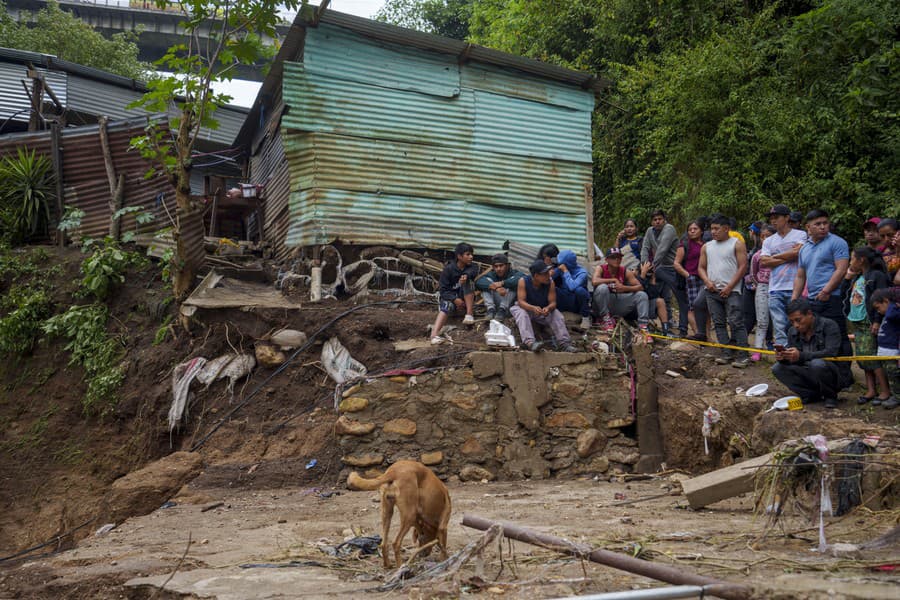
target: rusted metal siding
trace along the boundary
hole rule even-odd
[[[111,195],[100,142],[98,125],[63,130],[61,138],[62,169],[63,173],[64,205],[82,209],[85,213],[80,230],[81,235],[89,237],[101,237],[108,235],[111,215],[109,204]],[[152,223],[136,228],[135,213],[122,216],[121,233],[138,230],[143,232],[157,230],[170,224],[163,202],[174,218],[174,191],[164,176],[157,175],[149,179],[143,178],[151,165],[143,159],[137,151],[129,150],[130,139],[143,131],[146,119],[135,121],[111,122],[108,126],[110,148],[116,173],[125,175],[124,206],[139,206],[156,217]],[[0,137],[0,156],[16,153],[18,147],[23,147],[49,157],[51,152],[50,131]]]
[[[442,200],[331,189],[314,188],[291,192],[289,245],[318,245],[338,240],[345,243],[366,244],[387,244],[403,247],[451,248],[461,241],[472,243],[480,255],[498,251],[506,240],[515,240],[538,246],[550,240],[565,248],[584,248],[584,218],[583,214],[563,213],[552,214],[544,210],[512,209],[463,200]]]
[[[316,133],[287,132],[283,135],[287,156],[295,167],[294,189],[317,188],[338,189],[442,200],[464,199],[475,202],[510,208],[584,214],[583,202],[571,202],[571,198],[582,198],[584,186],[590,179],[583,166],[577,163],[479,151],[466,148],[447,147]]]
[[[289,202],[286,213],[283,196],[267,192],[266,231],[284,231],[279,220],[287,220],[285,244],[290,247],[320,244],[338,240],[349,243],[448,248],[465,239],[485,253],[497,250],[507,239],[537,245],[550,241],[583,253],[586,245],[585,186],[592,181],[591,118],[594,102],[593,92],[571,84],[588,82],[584,74],[548,68],[514,59],[476,60],[467,45],[452,53],[455,42],[399,32],[359,20],[344,21],[339,17],[306,29],[302,63],[286,61],[282,67],[282,92],[285,109],[278,139],[271,132],[278,116],[270,113],[265,135],[242,136],[255,141],[250,180],[259,182],[282,151],[289,167]]]
[[[445,54],[425,51],[405,46],[363,39],[349,30],[326,24],[320,24],[312,35],[308,36],[304,54],[303,63],[308,73],[345,81],[377,86],[397,90],[412,91],[444,97],[454,97],[460,93],[460,74],[458,64]]]
[[[456,146],[471,145],[474,133],[474,94],[470,91],[464,91],[457,97],[450,98],[349,82],[306,72],[303,66],[297,63],[286,63],[284,70],[284,98],[290,109],[282,121],[283,127],[306,131],[315,131],[371,138]]]

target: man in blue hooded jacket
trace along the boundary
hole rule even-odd
[[[557,258],[558,264],[554,272],[553,277],[556,288],[558,310],[580,314],[582,318],[580,327],[584,330],[590,329],[591,325],[590,300],[590,295],[587,288],[588,272],[578,264],[575,253],[569,250],[565,250],[560,252]]]

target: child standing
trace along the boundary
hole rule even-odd
[[[895,356],[900,354],[900,288],[882,288],[872,293],[872,303],[877,312],[881,314],[883,318],[878,331],[877,344],[877,356]],[[896,381],[898,370],[898,361],[892,360],[883,362],[888,377]],[[900,402],[892,395],[881,404],[886,409],[896,408]]]
[[[760,349],[764,348],[769,327],[769,281],[771,269],[761,266],[761,244],[770,236],[778,231],[771,225],[764,225],[761,229],[759,235],[760,240],[758,249],[752,256],[750,262],[750,276],[756,287],[756,291],[754,299],[754,306],[756,317],[756,327],[754,347]],[[757,352],[750,356],[752,361],[760,361],[761,353]]]
[[[439,312],[431,331],[431,344],[436,345],[440,344],[446,339],[439,336],[451,313],[464,307],[466,311],[463,324],[474,324],[473,310],[474,304],[474,284],[478,274],[477,267],[472,264],[474,259],[474,248],[466,243],[460,243],[454,249],[455,259],[448,262],[441,274],[439,282]]]
[[[855,354],[862,356],[876,356],[876,337],[882,317],[874,307],[871,300],[876,290],[888,287],[889,282],[877,252],[867,246],[860,246],[853,251],[845,280],[842,287],[844,310],[848,324],[848,329],[854,333]],[[859,365],[866,375],[866,394],[858,398],[858,404],[864,404],[871,401],[877,405],[889,399],[891,395],[888,380],[881,363],[877,361],[859,361]],[[876,398],[876,383],[881,392]]]

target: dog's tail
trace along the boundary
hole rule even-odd
[[[376,478],[370,479],[363,478],[354,471],[350,473],[347,480],[347,484],[349,488],[357,490],[364,490],[369,491],[378,489],[382,485],[393,480],[390,475],[384,474]]]

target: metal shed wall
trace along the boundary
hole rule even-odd
[[[316,245],[337,240],[350,243],[450,248],[462,239],[474,244],[478,252],[494,251],[508,239],[536,245],[549,241],[583,252],[586,244],[584,189],[591,181],[591,117],[594,93],[530,74],[479,63],[459,63],[457,57],[375,40],[332,25],[307,29],[303,63],[284,63],[282,92],[288,109],[282,120],[281,139],[290,169],[290,196],[286,242],[288,246]],[[278,206],[267,207],[267,220],[284,218]],[[268,139],[264,151],[277,153],[273,139]],[[259,179],[258,167],[250,163],[254,181]]]

